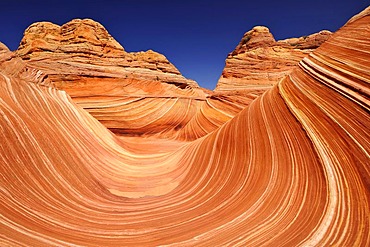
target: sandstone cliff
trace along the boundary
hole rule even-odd
[[[45,65],[51,63],[55,66],[48,72],[51,80],[60,81],[69,81],[68,79],[64,80],[63,76],[75,81],[79,77],[123,78],[133,79],[158,81],[162,83],[169,83],[185,86],[199,87],[195,81],[184,78],[178,70],[163,55],[150,50],[146,52],[125,52],[124,48],[112,37],[102,25],[90,19],[75,19],[61,26],[48,22],[41,22],[33,24],[25,30],[24,36],[18,49],[17,54],[32,65],[37,66],[46,70]]]
[[[233,117],[264,91],[257,89],[228,93],[230,92],[217,93],[201,88],[194,81],[184,78],[176,68],[162,55],[153,51],[128,53],[118,42],[113,39],[102,25],[89,19],[81,20],[77,19],[60,26],[47,22],[35,23],[27,29],[16,53],[24,62],[23,75],[37,74],[37,78],[28,78],[37,84],[51,86],[67,92],[75,103],[81,106],[113,132],[122,136],[154,136],[164,138],[173,138],[181,140],[193,140],[201,137],[215,130]]]
[[[245,33],[241,41],[232,53],[228,55],[224,69],[215,89],[216,91],[248,89],[255,88],[266,89],[277,83],[281,79],[295,68],[300,60],[322,44],[331,36],[331,32],[324,31],[304,37],[276,41],[267,27],[257,26]]]
[[[165,56],[151,50],[144,52],[126,52],[122,46],[113,38],[101,24],[89,19],[75,19],[61,26],[46,22],[33,23],[26,31],[16,54],[25,61],[28,70],[39,70],[40,84],[51,85],[68,93],[74,101],[90,113],[107,127],[117,133],[135,135],[159,133],[163,131],[169,131],[167,126],[183,126],[188,122],[197,109],[198,101],[205,101],[205,94],[195,81],[186,78],[167,60]],[[189,104],[197,106],[180,117],[175,116],[177,105],[183,104]],[[153,112],[146,117],[135,118],[136,112]],[[157,104],[156,98],[167,98],[166,104]],[[156,120],[154,116],[163,116],[162,120]],[[170,107],[175,106],[171,112],[166,106]],[[178,100],[178,97],[187,98]]]
[[[252,70],[257,75],[256,80],[263,85],[236,85],[233,77],[232,84],[228,91],[220,90],[213,92],[200,88],[194,81],[184,78],[180,73],[164,56],[153,51],[128,53],[108,32],[102,25],[89,19],[82,20],[77,19],[60,26],[47,22],[35,23],[27,29],[16,54],[26,62],[23,74],[37,73],[37,80],[33,79],[37,84],[52,86],[65,91],[72,97],[73,101],[85,109],[114,133],[126,136],[153,136],[165,138],[173,138],[181,140],[193,140],[201,137],[213,131],[232,118],[266,90],[265,81],[260,79],[265,73],[265,67],[257,68],[244,63],[242,67],[232,62],[226,66],[225,71],[232,71],[234,77],[239,70],[245,73]],[[301,55],[313,48],[322,35],[318,34],[305,38],[288,40],[276,42],[267,28],[257,27],[248,32],[233,53],[236,56],[245,56],[249,50],[276,49],[278,43],[280,49],[290,50],[292,46],[304,48],[289,53],[282,61],[283,51],[276,55],[281,63],[288,68],[295,65],[300,58],[297,54]],[[279,77],[288,71],[280,71]],[[272,53],[266,55],[271,61]],[[187,109],[184,113],[182,109],[185,105]],[[217,89],[223,84],[219,83]],[[293,60],[293,52],[296,56]],[[262,64],[257,62],[258,66]]]

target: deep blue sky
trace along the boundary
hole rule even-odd
[[[339,28],[351,17],[370,5],[370,0],[269,0],[238,1],[234,0],[217,1],[205,0],[186,0],[180,1],[160,0],[123,0],[89,1],[69,0],[57,1],[53,0],[45,1],[23,0],[0,0],[0,41],[4,43],[12,50],[16,49],[22,37],[24,30],[32,23],[39,21],[49,21],[61,25],[75,18],[91,18],[103,24],[114,38],[128,51],[138,51],[152,49],[165,55],[181,72],[184,76],[194,79],[203,87],[213,89],[222,71],[227,54],[235,48],[244,33],[257,25],[266,25],[277,39],[281,39],[306,35],[325,29],[335,31]]]

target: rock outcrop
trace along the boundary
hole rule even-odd
[[[101,60],[95,55],[85,57],[88,62],[65,62],[66,51],[59,54],[63,59],[55,59],[52,51],[35,51],[18,55],[9,51],[0,54],[0,246],[280,246],[370,246],[370,134],[369,130],[370,108],[370,13],[370,7],[338,31],[326,42],[303,59],[294,70],[259,97],[247,90],[210,93],[203,99],[195,99],[197,90],[191,87],[184,89],[160,81],[155,87],[139,85],[139,78],[130,89],[142,87],[125,101],[112,99],[109,103],[105,95],[95,95],[95,109],[115,107],[117,112],[125,112],[138,122],[151,118],[161,125],[173,130],[177,120],[165,115],[170,114],[180,119],[191,111],[195,112],[185,126],[179,126],[177,131],[196,135],[195,140],[158,137],[158,130],[143,128],[156,133],[150,136],[118,136],[97,120],[103,112],[94,116],[83,108],[83,96],[70,97],[66,91],[58,89],[60,81],[68,70],[62,66],[68,66],[76,77],[77,89],[70,87],[69,92],[88,94],[89,89],[94,92],[92,81],[86,80],[91,87],[83,91],[79,76],[84,75],[98,83],[100,79],[96,67]],[[159,84],[162,90],[173,89],[170,97],[148,97]],[[44,59],[57,66],[54,72]],[[112,89],[109,93],[122,97],[120,92]],[[118,45],[112,53],[124,52]],[[135,101],[136,107],[126,107]],[[162,114],[158,114],[161,108],[167,109]]]
[[[227,56],[225,67],[215,89],[216,91],[249,89],[253,88],[266,89],[277,83],[281,79],[292,71],[298,64],[298,62],[328,39],[331,35],[331,31],[324,31],[304,37],[276,41],[267,27],[258,26],[245,33],[241,41],[232,53]]]
[[[33,24],[25,31],[24,36],[16,53],[25,60],[29,61],[31,65],[39,66],[41,69],[47,63],[52,62],[55,67],[54,73],[49,72],[51,78],[58,82],[63,80],[62,76],[70,76],[75,74],[74,69],[80,73],[76,76],[118,78],[132,78],[142,80],[155,80],[164,83],[183,84],[183,87],[189,86],[198,87],[195,81],[184,78],[178,70],[163,55],[150,50],[146,52],[125,52],[124,48],[112,37],[102,25],[90,19],[75,19],[61,26],[48,22],[41,22]]]
[[[9,49],[6,45],[1,42],[0,43],[0,53],[8,52],[9,50]]]
[[[106,29],[101,24],[89,19],[77,19],[60,26],[47,22],[34,23],[26,31],[16,54],[24,60],[29,70],[38,69],[43,76],[43,84],[54,85],[57,89],[64,90],[71,96],[74,101],[90,113],[107,127],[116,133],[135,135],[151,134],[169,131],[168,126],[184,126],[196,112],[192,110],[180,118],[177,117],[177,105],[188,104],[198,105],[189,101],[205,101],[205,94],[195,81],[184,78],[178,70],[161,54],[150,50],[145,52],[126,52],[122,46],[110,36]],[[168,107],[175,106],[172,112],[161,103],[157,104],[156,98],[166,98]],[[135,109],[139,112],[147,112],[148,118],[138,118],[134,117],[137,113],[131,109]],[[159,122],[149,116],[159,116],[164,116]],[[185,98],[178,100],[179,96]]]

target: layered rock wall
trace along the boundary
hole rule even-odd
[[[195,81],[186,78],[161,54],[150,50],[145,52],[126,52],[122,46],[113,38],[101,24],[89,19],[76,19],[61,26],[47,22],[36,23],[27,28],[16,55],[26,61],[26,65],[29,70],[38,70],[42,75],[43,84],[53,85],[58,89],[66,91],[75,102],[81,106],[107,127],[116,133],[127,135],[134,135],[153,134],[171,131],[167,126],[184,126],[195,113],[200,101],[205,101],[205,94]],[[183,105],[191,105],[190,109],[179,118],[177,109]],[[146,117],[134,117],[143,112],[147,112]],[[158,103],[164,98],[167,103]],[[155,117],[161,115],[161,120]]]
[[[304,37],[276,41],[267,27],[258,26],[245,33],[241,41],[232,53],[228,55],[224,69],[215,89],[217,91],[250,89],[254,88],[259,89],[266,89],[277,83],[281,79],[292,71],[298,64],[298,62],[328,39],[332,33],[328,31],[324,31]]]

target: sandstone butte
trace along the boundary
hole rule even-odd
[[[294,69],[302,59],[328,39],[333,34],[329,31],[324,30],[318,33],[298,38],[293,38],[276,41],[268,28],[261,26],[257,26],[245,33],[235,50],[228,55],[225,67],[219,80],[216,89],[217,91],[256,88],[266,89],[270,88]]]
[[[108,33],[101,25],[91,20],[74,20],[62,26],[44,22],[31,25],[26,31],[18,50],[13,52],[0,44],[0,246],[370,246],[370,100],[370,8],[367,8],[332,35],[325,34],[325,42],[315,49],[318,43],[302,38],[275,42],[265,27],[258,27],[247,33],[253,37],[243,41],[227,59],[225,70],[215,92],[200,88],[194,81],[184,78],[164,56],[154,52],[128,53]],[[259,58],[263,60],[260,67],[252,67]],[[301,49],[290,44],[306,44]]]

